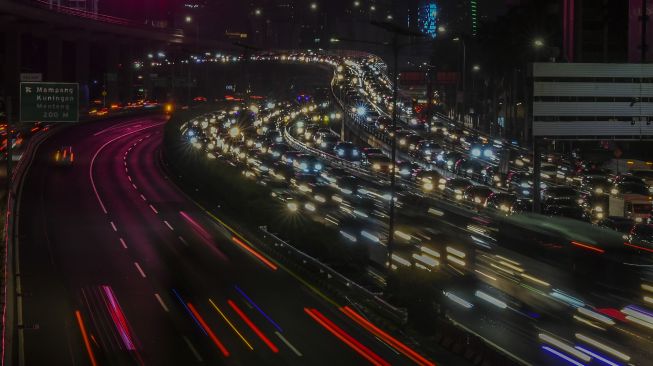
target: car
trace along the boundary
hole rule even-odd
[[[295,150],[290,150],[288,151],[287,151],[281,155],[281,161],[286,164],[292,166],[294,161],[298,156],[302,154],[302,152]]]
[[[634,182],[622,181],[622,182],[615,183],[610,191],[611,196],[612,195],[635,194],[648,196],[650,194],[649,187],[644,184],[640,182]]]
[[[581,186],[580,185],[581,190],[593,194],[597,194],[597,195],[609,193],[610,189],[610,183],[608,177],[604,175],[583,175],[580,182]]]
[[[446,169],[450,171],[453,171],[455,167],[455,163],[463,157],[461,153],[453,151],[442,151],[436,158],[436,166]]]
[[[627,243],[637,248],[650,253],[653,252],[653,224],[638,223],[633,226],[629,233],[627,237]]]
[[[363,157],[366,158],[370,155],[374,154],[378,154],[383,155],[383,151],[381,149],[377,148],[365,147],[366,148],[362,148],[361,151]]]
[[[290,146],[284,143],[275,143],[269,146],[268,153],[275,159],[280,160],[283,154],[287,152],[292,150]]]
[[[579,220],[588,222],[590,221],[589,217],[586,212],[583,208],[577,205],[547,205],[543,207],[542,213],[545,215],[566,217]]]
[[[337,179],[335,183],[335,187],[339,189],[342,193],[350,195],[354,195],[358,193],[358,190],[360,186],[360,181],[357,177],[353,176],[345,176]]]
[[[509,193],[492,193],[487,199],[485,205],[487,207],[496,209],[505,213],[509,213],[513,212],[514,207],[517,202],[517,196],[513,194]]]
[[[324,164],[316,157],[312,155],[308,154],[301,154],[296,157],[293,163],[293,167],[298,173],[307,174],[317,174],[324,169]]]
[[[541,195],[543,201],[550,199],[567,198],[578,199],[581,193],[574,188],[570,186],[553,186],[542,190]]]
[[[418,172],[415,176],[415,182],[422,190],[427,191],[432,191],[436,189],[442,191],[445,189],[447,181],[445,177],[435,170],[425,170]]]
[[[473,183],[467,179],[461,178],[451,178],[445,183],[445,187],[444,191],[446,195],[457,200],[462,200],[464,191],[469,187],[473,185]]]
[[[361,152],[359,148],[351,142],[340,142],[335,145],[333,150],[334,154],[338,157],[352,162],[357,162],[362,159]]]
[[[56,165],[63,166],[69,166],[73,164],[75,158],[72,146],[63,146],[56,150],[53,154],[53,160]]]
[[[417,143],[415,148],[408,153],[412,156],[416,158],[426,160],[424,161],[430,162],[443,150],[440,144],[432,140],[422,140]]]
[[[408,179],[412,178],[415,174],[421,170],[421,168],[418,164],[408,161],[402,161],[397,163],[397,175],[402,178],[407,179]]]
[[[339,141],[339,137],[337,135],[331,134],[319,134],[315,136],[319,136],[315,140],[315,146],[321,150],[325,152],[332,152],[334,148]]]
[[[616,216],[610,216],[598,221],[597,225],[617,231],[623,233],[628,234],[631,230],[635,224],[634,220],[629,218]]]
[[[623,174],[616,176],[613,180],[613,184],[624,183],[634,183],[638,184],[647,185],[646,184],[643,178],[641,177],[629,174]]]
[[[456,173],[464,177],[472,178],[479,177],[481,173],[484,165],[477,160],[470,160],[463,158],[456,162],[454,169]]]
[[[642,179],[647,185],[653,185],[653,170],[651,169],[635,169],[630,171],[631,175]]]
[[[386,173],[386,174],[390,172],[392,168],[392,160],[388,157],[384,155],[378,154],[371,154],[366,157],[366,164],[369,165],[374,172]]]
[[[494,193],[492,189],[486,186],[471,186],[466,189],[463,194],[464,200],[469,202],[475,205],[484,206],[486,202],[490,195]]]

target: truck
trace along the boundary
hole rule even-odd
[[[619,196],[611,195],[609,198],[608,211],[610,216],[623,217],[632,219],[636,222],[648,222],[651,217],[651,213],[653,209],[653,204],[652,197],[638,194],[624,194]]]

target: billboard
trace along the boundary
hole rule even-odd
[[[531,115],[533,123],[533,136],[548,137],[560,137],[589,138],[610,137],[623,139],[653,137],[653,64],[568,63],[533,63],[533,75]]]
[[[32,82],[20,82],[20,122],[77,122],[79,118],[79,85],[75,83]]]

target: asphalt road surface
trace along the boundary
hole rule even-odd
[[[413,364],[410,359],[351,320],[332,303],[318,295],[280,267],[268,265],[233,241],[229,233],[169,182],[160,164],[159,153],[165,119],[153,117],[76,125],[59,131],[41,146],[26,179],[20,204],[19,239],[24,328],[24,360],[27,365],[143,364],[160,365],[221,364],[291,364],[304,365]],[[51,156],[59,146],[73,146],[75,160],[73,166],[55,166]]]

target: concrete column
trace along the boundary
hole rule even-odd
[[[111,46],[105,49],[106,65],[104,73],[104,78],[103,82],[107,93],[106,98],[107,104],[119,101],[118,76],[118,66],[120,57],[119,56],[119,47]]]
[[[90,66],[90,47],[88,39],[79,39],[76,41],[75,58],[75,79],[79,84],[79,96],[80,108],[84,108],[88,107],[89,101]]]
[[[5,42],[4,59],[3,61],[4,67],[2,71],[3,80],[0,80],[0,94],[4,96],[12,96],[13,111],[17,111],[18,99],[21,58],[21,34],[18,32],[7,31],[4,34]]]
[[[61,81],[62,77],[62,41],[60,37],[54,36],[48,36],[47,41],[47,72],[46,76],[45,81],[54,82]]]

